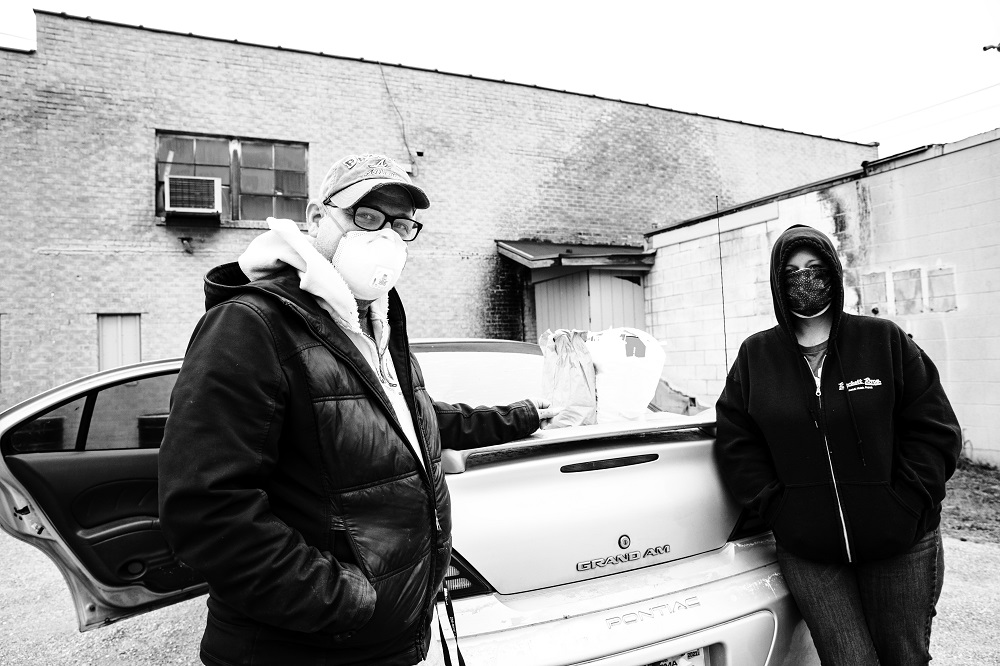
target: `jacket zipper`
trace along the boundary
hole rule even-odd
[[[433,469],[423,432],[422,423],[418,418],[416,432],[421,455],[426,461],[425,471],[429,489],[429,498],[434,520],[435,531],[432,535],[430,558],[431,563],[428,590],[428,599],[427,608],[432,609],[437,605],[436,596],[437,590],[434,585],[434,572],[438,564],[437,549],[437,544],[439,536],[443,531],[440,521],[437,506],[436,490],[433,480]],[[405,378],[405,384],[411,395],[413,394],[412,387],[411,365],[408,358],[403,370],[403,377],[397,377],[402,385]],[[426,659],[428,651],[424,649],[422,638],[425,627],[421,625],[418,634],[421,638],[418,649],[421,655],[421,659]],[[409,349],[409,342],[404,323],[396,334],[401,336],[405,348]],[[442,587],[447,584],[442,581]],[[442,647],[447,650],[447,644]],[[416,405],[414,400],[414,410]],[[457,631],[455,635],[457,641]]]
[[[374,350],[377,361],[377,372],[379,380],[383,383],[391,387],[398,387],[399,385],[391,382],[384,366],[384,354],[379,351],[378,344],[373,337],[362,331],[361,333],[364,338],[371,343]]]
[[[399,387],[399,384],[393,384],[390,380],[383,364],[385,355],[378,351],[378,345],[373,337],[362,331],[363,336],[372,343],[378,362],[380,380],[392,387]],[[434,490],[433,478],[431,474],[430,462],[429,457],[424,455],[424,448],[422,440],[422,433],[418,427],[414,429],[418,439],[417,445],[420,447],[420,456],[427,459],[423,466],[427,472],[428,483],[432,491]],[[442,530],[437,510],[436,501],[432,501],[432,506],[436,528],[439,532]],[[408,447],[416,457],[417,453],[412,447]]]
[[[838,482],[836,477],[832,460],[832,454],[829,445],[825,425],[821,426],[817,423],[817,428],[821,430],[830,473],[833,484],[839,519],[842,530],[848,564],[853,561],[846,524],[846,521],[839,493]],[[823,410],[822,393],[821,387],[822,365],[820,365],[820,377],[813,375],[816,386],[815,394],[820,408],[820,416],[822,421]],[[812,371],[810,367],[810,375],[812,375]],[[825,366],[825,358],[823,363]]]
[[[415,426],[414,431],[417,437],[417,445],[420,449],[419,453],[410,446],[406,446],[415,457],[419,455],[426,462],[422,465],[426,479],[436,532],[432,536],[430,556],[430,583],[428,595],[429,606],[433,606],[436,602],[435,590],[433,589],[434,571],[437,563],[436,550],[437,537],[442,531],[438,512],[430,458],[427,454],[423,436],[422,428]],[[401,387],[401,379],[399,384],[393,384],[388,378],[388,374],[383,366],[385,354],[379,352],[378,344],[373,337],[362,331],[363,337],[373,345],[378,363],[380,381],[394,387]],[[421,659],[426,659],[427,653],[423,647],[424,643],[423,638],[425,628],[422,624],[418,629],[417,636],[418,650],[421,654]],[[399,415],[392,411],[398,421]],[[406,439],[405,432],[402,437]],[[422,461],[418,460],[418,464]]]
[[[419,455],[427,461],[424,471],[431,507],[434,519],[435,532],[432,536],[430,557],[431,561],[431,574],[437,561],[436,552],[437,539],[442,530],[437,509],[436,496],[432,473],[431,462],[426,452],[426,445],[423,440],[422,429],[417,428],[416,433],[421,450]],[[312,324],[306,316],[289,300],[282,298],[283,302],[303,319],[309,329],[313,330],[331,353],[355,369],[360,379],[366,382],[380,400],[379,392],[350,358],[313,328]],[[387,413],[395,423],[401,436],[405,439],[405,434],[402,430],[398,417],[386,398],[382,403],[387,408]],[[431,575],[428,595],[430,607],[435,604],[435,591],[433,587],[433,575]],[[404,329],[396,334],[403,336],[405,347],[409,348],[408,340]],[[418,635],[422,637],[424,630],[422,626],[418,630]],[[407,364],[405,371],[409,379],[409,368]],[[368,340],[375,340],[362,332]],[[424,652],[421,641],[419,651]],[[408,381],[407,385],[412,387],[412,381]],[[416,456],[418,452],[414,451],[412,455]],[[427,658],[425,653],[422,658]]]

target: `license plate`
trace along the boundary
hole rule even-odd
[[[646,666],[707,666],[704,649],[695,649],[672,657],[647,664]]]

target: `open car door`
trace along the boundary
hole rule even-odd
[[[205,593],[208,588],[193,570],[179,563],[160,532],[158,516],[157,457],[172,389],[182,360],[178,359],[137,364],[103,372],[58,387],[0,413],[0,529],[42,550],[54,561],[68,583],[76,608],[81,632]]]
[[[54,561],[68,583],[76,608],[81,632],[206,593],[208,588],[195,572],[178,561],[160,532],[158,513],[158,451],[181,359],[141,363],[102,372],[57,387],[0,413],[0,529],[42,550]],[[541,352],[537,345],[506,341],[414,340],[410,348],[426,357],[425,379],[434,382],[436,394],[462,396],[488,404],[510,395],[508,402],[539,393]],[[499,381],[483,382],[477,378],[497,375],[499,366],[516,379],[510,387]]]

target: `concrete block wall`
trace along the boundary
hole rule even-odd
[[[0,282],[0,408],[97,368],[96,317],[100,314],[141,314],[142,359],[181,355],[203,308],[202,276],[211,266],[235,260],[253,237],[266,229],[262,221],[238,221],[217,227],[169,227],[155,216],[155,152],[157,131],[307,143],[310,192],[316,192],[330,163],[349,152],[382,152],[413,165],[413,179],[431,195],[432,207],[421,215],[427,227],[413,246],[399,289],[406,305],[411,336],[535,337],[532,298],[522,270],[496,255],[496,238],[641,245],[644,231],[680,221],[706,209],[746,200],[854,168],[877,153],[873,147],[641,105],[469,77],[163,32],[39,12],[36,53],[0,52],[0,244],[3,260]]]
[[[913,304],[914,312],[900,314],[900,298],[890,290],[887,316],[898,322],[930,356],[938,368],[963,429],[966,453],[974,458],[1000,465],[1000,361],[1000,130],[936,148],[932,157],[897,169],[886,168],[866,179],[871,211],[871,228],[858,231],[868,236],[864,270],[865,274],[886,274],[888,281],[901,272],[914,270],[920,279],[918,297]],[[932,300],[931,285],[939,298],[937,304]]]
[[[670,230],[651,237],[651,246],[657,249],[655,265],[646,280],[650,330],[667,352],[664,375],[672,384],[689,395],[697,396],[702,404],[713,405],[724,386],[726,374],[743,340],[752,333],[774,325],[769,278],[770,247],[777,235],[789,225],[779,221],[778,203],[748,210],[707,223]]]
[[[775,238],[791,224],[807,224],[826,232],[833,240],[845,269],[845,310],[858,314],[890,318],[901,326],[934,360],[963,429],[966,455],[978,460],[1000,465],[1000,310],[1000,129],[953,144],[937,146],[921,155],[878,164],[857,178],[847,178],[788,197],[768,200],[736,213],[651,235],[648,242],[657,249],[656,262],[647,280],[648,323],[669,354],[664,375],[683,390],[697,394],[705,404],[713,404],[723,388],[725,368],[732,362],[741,342],[751,333],[775,325],[769,282],[769,252]],[[710,351],[727,356],[714,369],[705,367],[705,356],[688,353],[699,338]],[[722,293],[725,297],[725,345],[721,343]],[[715,299],[716,306],[702,310],[696,305]]]

